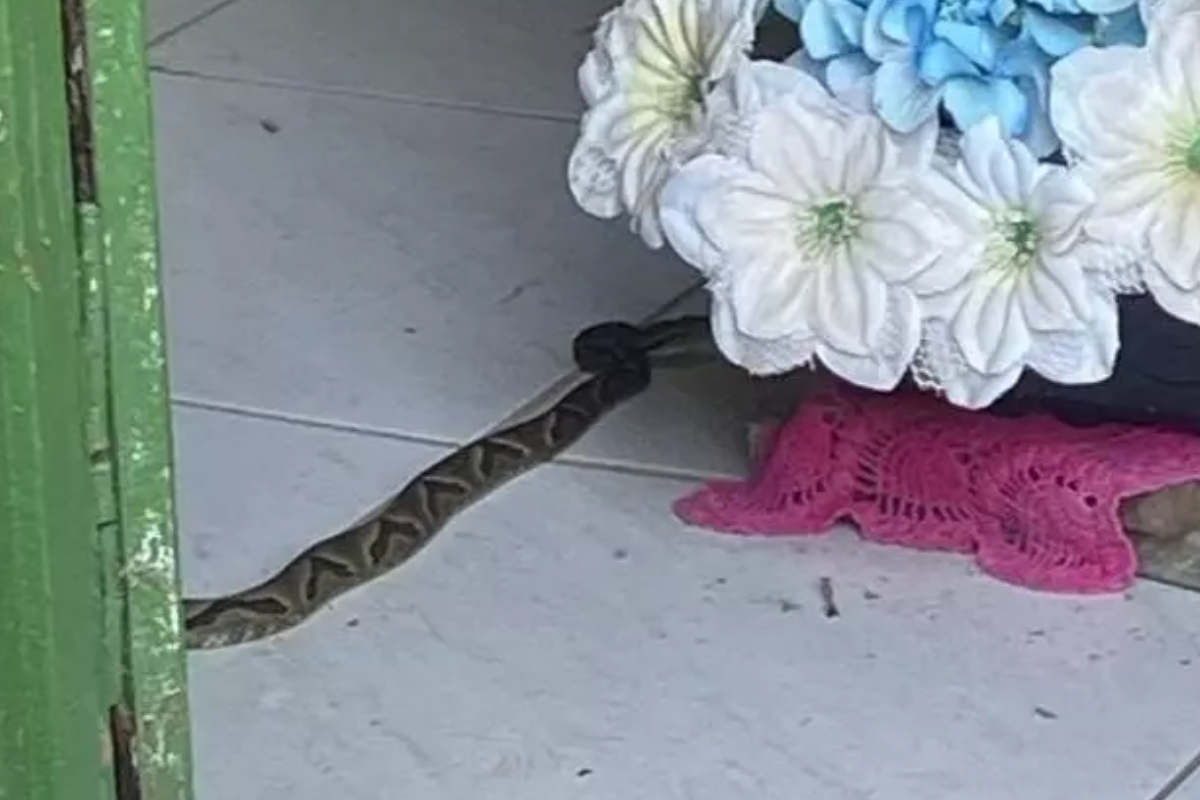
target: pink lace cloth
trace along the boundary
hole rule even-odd
[[[755,477],[743,482],[718,481],[676,503],[675,511],[685,522],[730,533],[768,535],[820,533],[842,520],[854,522],[866,539],[920,549],[972,553],[982,570],[1004,581],[1043,591],[1079,593],[1117,592],[1134,580],[1137,557],[1119,521],[1118,503],[1124,498],[1200,477],[1200,437],[1153,428],[1116,425],[1074,428],[1047,416],[1005,418],[955,409],[926,394],[878,395],[840,388],[802,405],[798,412],[774,433]]]

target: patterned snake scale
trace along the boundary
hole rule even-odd
[[[609,411],[647,388],[650,378],[649,351],[697,333],[698,318],[688,317],[640,329],[618,323],[591,328],[576,339],[576,359],[591,376],[543,413],[472,441],[420,473],[374,512],[352,526],[309,547],[263,583],[229,596],[184,600],[185,642],[188,649],[211,649],[235,645],[271,636],[296,626],[338,596],[390,572],[417,554],[457,513],[529,469],[552,460],[577,441]],[[587,365],[588,332],[600,330],[599,357],[604,363],[599,367]],[[618,338],[615,348],[607,339]]]

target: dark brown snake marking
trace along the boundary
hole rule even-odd
[[[270,636],[298,625],[337,596],[388,573],[416,555],[458,512],[531,468],[550,461],[581,438],[605,413],[642,391],[649,383],[649,364],[645,352],[680,335],[693,335],[698,325],[693,318],[660,324],[661,336],[654,340],[651,329],[624,328],[648,338],[641,353],[614,355],[612,365],[580,384],[545,413],[474,440],[423,471],[376,511],[359,522],[303,551],[272,577],[254,587],[223,597],[184,600],[185,642],[188,649],[210,649],[239,644]]]

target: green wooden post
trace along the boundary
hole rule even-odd
[[[105,391],[92,394],[108,421],[108,440],[97,449],[110,452],[116,524],[105,527],[111,564],[119,579],[119,641],[123,667],[125,704],[138,725],[133,747],[143,800],[185,800],[191,796],[191,767],[184,651],[182,646],[169,396],[160,269],[150,90],[145,54],[142,0],[88,0],[85,17],[84,60],[74,55],[70,63],[86,73],[90,98],[92,140],[83,147],[92,151],[94,196],[82,205],[84,229],[97,229],[98,259],[85,259],[92,310],[106,314],[93,325],[93,344],[103,335]]]
[[[191,774],[184,661],[180,630],[171,440],[159,269],[150,114],[141,0],[0,1],[0,800],[189,800]]]
[[[98,555],[83,422],[86,399],[82,376],[78,256],[74,227],[59,16],[55,3],[0,0],[0,800],[59,800],[110,797],[112,781],[108,747],[108,696],[101,680],[105,656],[100,598],[101,562]]]

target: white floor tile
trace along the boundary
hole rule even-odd
[[[575,115],[582,105],[574,75],[591,42],[591,27],[614,3],[610,0],[480,0],[451,7],[436,3],[389,0],[242,0],[154,50],[155,64],[211,75],[279,81],[430,100],[519,109],[536,113]]]
[[[528,476],[468,511],[408,567],[346,597],[291,634],[242,648],[192,655],[191,664],[199,797],[377,800],[397,798],[531,800],[558,798],[737,800],[784,799],[1144,800],[1194,753],[1198,733],[1191,698],[1200,672],[1200,596],[1145,584],[1127,597],[1084,601],[1023,593],[972,573],[963,559],[866,546],[847,534],[799,542],[740,540],[683,528],[667,509],[688,483],[550,466]],[[384,490],[439,454],[434,449],[198,411],[181,411],[178,420],[186,585],[193,590],[231,589],[264,576],[296,550],[373,504]],[[821,575],[831,577],[842,616],[826,619],[815,589]]]
[[[657,470],[685,475],[718,476],[741,476],[747,471],[745,426],[751,403],[751,381],[745,373],[723,362],[710,365],[678,371],[658,371],[647,391],[599,423],[591,433],[563,456],[567,460]]]
[[[145,7],[148,21],[147,28],[148,38],[152,41],[163,35],[202,17],[227,1],[225,0],[145,0]]]
[[[161,188],[174,386],[176,395],[442,438],[462,438],[484,428],[571,367],[570,340],[581,327],[611,319],[640,320],[694,282],[694,272],[668,252],[649,253],[621,224],[593,220],[575,208],[566,191],[563,165],[573,132],[561,123],[162,76],[156,80]]]

